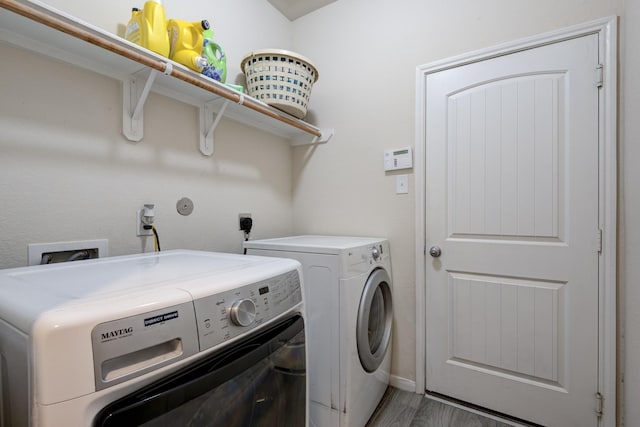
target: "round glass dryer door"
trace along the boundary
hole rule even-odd
[[[360,302],[357,319],[356,339],[359,357],[363,368],[368,372],[374,372],[382,363],[389,347],[391,338],[392,314],[392,303],[391,280],[386,270],[379,268],[374,270],[367,280]]]

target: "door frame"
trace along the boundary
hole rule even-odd
[[[617,341],[616,314],[617,290],[616,260],[617,206],[617,16],[613,16],[530,37],[419,66],[416,71],[415,191],[416,209],[415,213],[416,291],[416,393],[423,394],[426,388],[426,286],[425,273],[427,265],[426,248],[425,146],[427,121],[425,117],[426,111],[426,79],[427,75],[452,68],[591,34],[598,34],[600,42],[600,62],[603,66],[602,87],[599,93],[599,224],[602,231],[599,264],[599,310],[598,377],[599,391],[603,397],[603,413],[599,425],[603,427],[614,427],[616,423],[616,357]],[[594,69],[594,85],[598,74]]]

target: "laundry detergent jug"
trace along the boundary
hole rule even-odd
[[[207,64],[206,59],[202,56],[203,42],[203,32],[209,29],[209,22],[205,20],[193,22],[189,22],[175,19],[170,19],[168,23],[168,27],[171,47],[170,52],[170,59],[188,67],[191,69],[200,73]]]
[[[128,40],[163,56],[168,57],[170,50],[169,36],[167,30],[167,24],[164,9],[160,0],[150,0],[144,3],[143,9],[133,8],[131,18],[126,28],[125,37]]]
[[[212,29],[208,29],[203,32],[204,41],[203,42],[203,56],[207,59],[207,64],[202,71],[203,74],[222,83],[225,83],[226,79],[227,70],[226,57],[221,47],[217,44],[213,42],[213,35],[214,33]]]

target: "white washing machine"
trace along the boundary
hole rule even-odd
[[[305,337],[300,263],[291,260],[191,251],[169,251],[160,253],[108,258],[0,271],[0,427],[19,427],[232,426],[239,427],[272,425],[305,426],[308,418]]]
[[[392,298],[391,263],[389,244],[386,239],[336,236],[296,236],[283,238],[247,241],[245,245],[248,254],[295,259],[302,264],[303,269],[309,360],[310,425],[318,427],[361,427],[366,424],[380,401],[389,383],[391,354]]]

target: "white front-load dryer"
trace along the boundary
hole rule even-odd
[[[296,236],[244,242],[247,254],[274,257],[293,258],[302,264],[306,308],[310,415],[309,426],[324,427],[362,427],[367,423],[381,399],[389,383],[391,355],[392,295],[391,262],[389,243],[386,239],[338,236]]]

